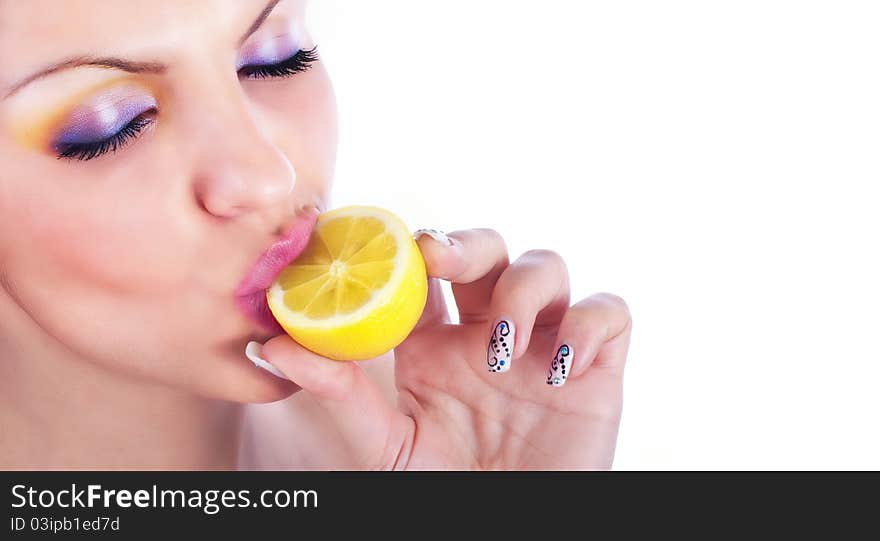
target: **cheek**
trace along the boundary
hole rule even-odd
[[[209,359],[217,336],[225,337],[237,329],[238,319],[217,317],[218,313],[234,314],[231,297],[227,307],[218,303],[207,285],[193,284],[197,260],[204,255],[196,249],[198,233],[186,208],[180,178],[165,181],[134,151],[129,158],[139,167],[129,167],[121,161],[105,166],[96,161],[88,167],[45,160],[20,160],[19,176],[3,175],[0,181],[0,265],[14,287],[14,300],[47,333],[81,356],[133,374],[171,383],[191,379],[192,359]]]
[[[20,276],[30,282],[37,280],[47,283],[74,283],[80,288],[92,287],[117,293],[155,290],[173,285],[185,275],[185,258],[168,258],[167,253],[188,253],[170,243],[185,240],[174,220],[173,203],[161,186],[145,189],[153,180],[148,171],[104,167],[96,162],[94,167],[53,161],[49,166],[33,164],[26,181],[14,183],[3,207],[4,250]],[[33,171],[42,169],[44,174],[34,175]]]
[[[35,257],[34,264],[46,265],[46,271],[52,274],[61,274],[61,278],[98,287],[105,291],[112,291],[118,293],[143,291],[160,287],[171,278],[167,263],[150,255],[155,239],[151,237],[160,233],[155,227],[163,224],[131,221],[137,216],[125,216],[112,212],[95,215],[88,211],[80,212],[72,208],[65,208],[54,216],[59,219],[50,223],[43,222],[35,224],[33,241],[40,254],[39,261]]]
[[[248,90],[261,113],[261,121],[272,130],[273,138],[291,160],[300,179],[308,179],[310,183],[323,183],[328,184],[333,175],[337,146],[337,112],[334,92],[328,76],[322,64],[317,64],[311,70],[290,79],[255,84]]]

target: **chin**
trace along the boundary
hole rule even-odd
[[[289,397],[300,390],[300,387],[291,381],[279,378],[269,372],[254,366],[244,355],[241,347],[242,353],[221,360],[211,372],[198,380],[199,387],[198,394],[212,398],[231,402],[261,404],[279,401]]]
[[[263,404],[275,402],[285,399],[302,389],[293,382],[287,380],[283,380],[267,372],[265,377],[261,376],[259,382],[249,383],[245,385],[239,386],[234,390],[234,396],[229,399],[240,403]]]

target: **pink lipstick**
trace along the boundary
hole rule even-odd
[[[283,330],[270,311],[266,298],[266,291],[281,272],[301,254],[307,246],[318,216],[318,210],[313,208],[307,214],[300,217],[290,226],[282,238],[274,243],[263,253],[240,283],[235,292],[236,304],[241,312],[269,332],[280,334]]]

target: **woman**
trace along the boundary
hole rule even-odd
[[[622,300],[607,293],[570,303],[566,265],[556,253],[534,249],[510,263],[503,239],[489,228],[417,236],[430,276],[429,302],[416,330],[389,356],[362,364],[333,362],[310,353],[242,308],[235,291],[267,248],[295,232],[308,232],[318,212],[328,209],[336,146],[335,104],[330,82],[303,22],[306,0],[181,2],[173,0],[0,2],[0,310],[0,466],[7,468],[112,468],[229,469],[240,467],[562,469],[611,467],[621,409],[622,375],[632,324]],[[262,355],[291,381],[254,367],[243,355],[249,341],[263,342]],[[439,279],[451,281],[461,323],[452,326],[439,287]],[[487,365],[487,350],[506,336],[503,370]]]

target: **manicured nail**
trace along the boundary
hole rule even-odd
[[[546,382],[554,387],[560,387],[564,385],[570,372],[571,364],[573,357],[573,349],[567,344],[562,344],[558,349],[554,357],[551,361]]]
[[[449,237],[442,231],[434,229],[420,229],[413,234],[413,238],[417,240],[423,235],[427,235],[431,237],[442,244],[449,246],[452,246],[453,244]]]
[[[265,370],[282,379],[289,380],[285,375],[267,361],[260,357],[262,348],[262,344],[252,341],[246,345],[245,355],[257,367]]]
[[[512,323],[506,320],[500,320],[495,326],[490,337],[487,352],[487,363],[489,372],[505,372],[511,369],[511,359],[514,347],[515,332]]]

